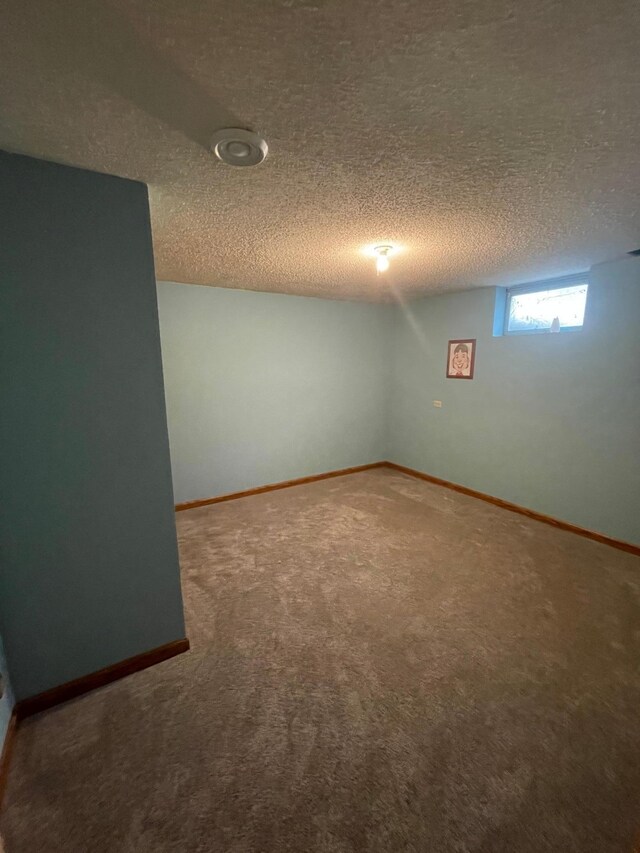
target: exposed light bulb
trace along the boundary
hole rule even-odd
[[[389,253],[393,251],[393,247],[389,245],[382,245],[374,247],[373,251],[376,257],[376,267],[378,275],[387,271],[390,265],[389,258]]]

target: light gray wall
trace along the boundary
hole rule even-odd
[[[393,461],[582,526],[635,543],[640,543],[640,259],[631,257],[592,268],[584,330],[550,335],[492,336],[495,289],[488,288],[418,300],[395,312],[392,387],[390,402],[390,455]],[[447,339],[478,338],[474,380],[445,379]],[[443,402],[442,409],[432,407],[434,398]]]
[[[377,461],[385,457],[386,447],[388,379],[388,322],[391,310],[385,306],[159,282],[158,286],[161,332],[175,496],[178,502],[214,496],[279,481]]]
[[[1,558],[0,625],[17,700],[21,699],[184,636],[165,409],[147,191],[141,184],[0,152],[0,231],[4,248],[0,255],[0,454],[2,519],[0,533]]]

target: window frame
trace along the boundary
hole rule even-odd
[[[584,284],[588,287],[585,301],[585,312],[582,326],[560,326],[559,333],[581,331],[584,327],[584,320],[586,316],[590,282],[588,271],[558,278],[535,281],[506,288],[503,324],[503,335],[508,336],[556,334],[549,329],[531,329],[509,330],[509,316],[512,296],[528,293],[548,291]]]

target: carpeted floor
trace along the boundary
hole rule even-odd
[[[402,853],[630,853],[640,820],[640,559],[390,470],[380,469],[181,513],[177,516],[191,652],[26,722],[19,732],[2,825],[8,853],[169,853],[207,851],[218,853]]]

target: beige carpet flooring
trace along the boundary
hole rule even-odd
[[[191,652],[29,720],[19,731],[2,824],[7,853],[169,853],[207,851],[218,853],[401,853],[630,853],[640,821],[640,559],[390,470],[380,469],[185,512],[177,516]]]

